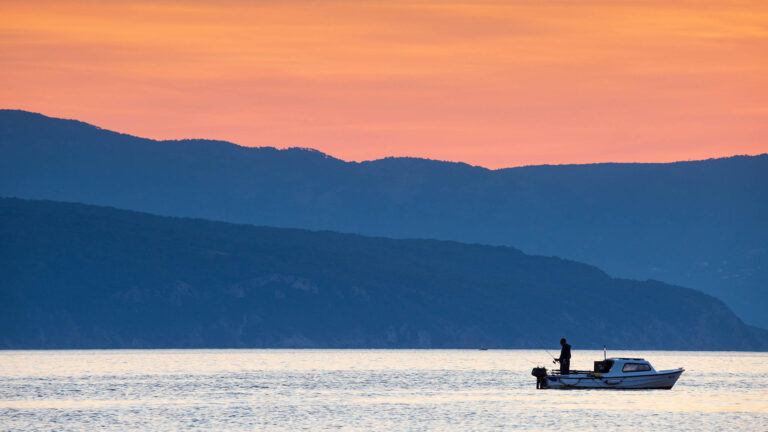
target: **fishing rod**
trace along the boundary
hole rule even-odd
[[[547,352],[548,355],[553,358],[553,363],[555,363],[559,361],[558,359],[547,350],[544,351]]]

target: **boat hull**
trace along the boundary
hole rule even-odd
[[[684,370],[682,369],[671,370],[645,374],[614,376],[601,376],[594,374],[550,375],[546,376],[546,384],[543,388],[558,389],[667,389],[671,389],[674,385]]]

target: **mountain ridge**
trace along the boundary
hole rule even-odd
[[[73,118],[54,117],[28,110],[9,108],[0,108],[0,115],[7,114],[35,117],[48,120],[56,120],[75,123],[80,126],[92,128],[98,131],[128,137],[160,143],[198,143],[233,146],[242,149],[247,149],[286,152],[303,151],[317,154],[326,159],[331,159],[350,164],[373,164],[384,161],[410,160],[458,165],[473,168],[477,168],[492,172],[537,167],[561,167],[607,165],[664,165],[703,162],[746,157],[768,156],[768,152],[753,154],[734,154],[727,156],[713,157],[702,159],[681,160],[658,162],[619,162],[611,161],[582,163],[542,164],[527,164],[496,168],[489,168],[482,165],[475,165],[461,161],[447,160],[415,156],[387,156],[375,159],[355,161],[351,161],[340,158],[312,147],[292,146],[286,147],[264,146],[246,146],[230,141],[218,139],[202,138],[156,139],[142,137],[125,132],[120,132],[101,127],[97,125]]]
[[[252,148],[216,141],[155,141],[111,132],[78,122],[53,119],[41,115],[0,111],[0,195],[32,199],[48,199],[111,206],[169,216],[187,216],[238,223],[326,230],[396,238],[431,238],[481,244],[510,245],[535,255],[554,255],[598,266],[612,275],[634,279],[656,279],[701,290],[726,301],[747,322],[768,328],[768,317],[763,312],[768,306],[768,227],[768,155],[663,163],[564,165],[542,165],[492,170],[460,163],[411,158],[391,158],[368,162],[346,162],[321,153],[296,149]]]
[[[145,213],[81,204],[2,198],[0,202],[0,272],[5,275],[0,295],[0,346],[7,349],[74,348],[201,348],[222,347],[370,348],[535,348],[566,336],[579,348],[597,348],[606,343],[617,349],[768,350],[768,331],[744,325],[720,300],[693,290],[653,281],[633,281],[610,277],[596,267],[558,258],[533,256],[506,246],[471,245],[441,240],[401,240],[321,231],[241,225],[195,219],[157,216]]]

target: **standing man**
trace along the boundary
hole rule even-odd
[[[560,357],[556,360],[560,363],[560,374],[569,374],[570,366],[571,350],[571,346],[566,343],[566,338],[561,338],[560,343],[562,348],[561,349]]]

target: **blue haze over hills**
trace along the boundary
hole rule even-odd
[[[431,240],[398,240],[337,233],[239,225],[202,220],[165,217],[89,205],[0,198],[0,348],[98,348],[229,347],[528,348],[552,345],[564,334],[579,348],[597,348],[605,343],[613,348],[657,349],[768,350],[768,331],[744,325],[721,301],[697,291],[653,281],[641,282],[611,278],[595,267],[557,258],[526,255],[513,248]]]
[[[329,230],[397,238],[433,238],[494,245],[509,245],[531,254],[552,255],[596,265],[613,276],[644,280],[653,279],[697,289],[724,300],[745,322],[768,328],[768,167],[768,155],[665,164],[605,164],[526,167],[492,170],[462,164],[410,158],[395,158],[359,163],[341,161],[313,150],[240,147],[230,143],[205,140],[155,141],[107,131],[76,121],[56,119],[22,111],[0,110],[0,195],[104,205],[171,216],[185,216],[249,224]]]

